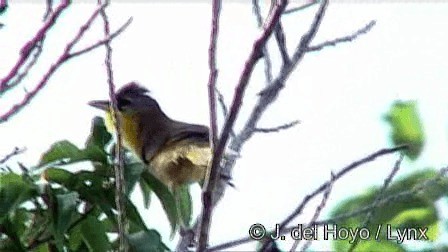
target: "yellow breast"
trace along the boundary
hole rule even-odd
[[[133,152],[136,156],[140,157],[140,153],[142,145],[142,141],[139,141],[139,118],[135,115],[130,115],[119,113],[120,121],[121,125],[120,126],[121,130],[120,131],[123,141],[124,146]],[[105,124],[106,128],[111,134],[115,134],[115,129],[113,119],[111,113],[107,112],[105,118]]]

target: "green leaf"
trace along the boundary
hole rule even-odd
[[[105,150],[95,145],[90,145],[92,146],[88,146],[83,150],[82,151],[84,155],[84,158],[78,160],[74,160],[74,162],[79,161],[88,160],[94,162],[94,166],[97,163],[104,165],[107,165],[108,163],[108,155]]]
[[[111,245],[106,234],[105,228],[101,222],[95,217],[89,216],[82,222],[81,227],[82,237],[88,247],[89,251],[108,251],[111,249]]]
[[[189,187],[187,186],[181,186],[177,191],[179,194],[178,201],[177,203],[179,207],[180,217],[183,223],[189,228],[190,224],[192,216],[192,199],[189,191]]]
[[[436,239],[438,234],[438,226],[439,218],[435,204],[435,201],[446,195],[448,188],[448,182],[446,177],[438,178],[438,171],[430,169],[414,172],[406,177],[392,183],[384,192],[385,197],[407,191],[412,190],[417,186],[421,186],[424,182],[425,188],[418,191],[418,193],[412,194],[405,197],[401,197],[375,209],[371,218],[370,224],[367,226],[371,234],[375,234],[378,224],[391,224],[395,227],[423,227],[432,226],[432,230],[428,231],[428,235],[431,231],[431,239]],[[335,217],[344,214],[348,214],[353,211],[372,205],[379,191],[378,186],[363,194],[351,198],[338,205],[330,216]],[[363,214],[339,221],[338,225],[346,227],[360,227],[364,222],[366,215]],[[338,251],[342,251],[347,250],[348,241],[334,241]],[[440,179],[435,182],[435,177]],[[381,236],[385,237],[385,234]]]
[[[15,226],[9,219],[7,219],[3,221],[4,222],[0,225],[1,229],[1,230],[0,234],[4,234],[8,236],[9,239],[5,242],[4,241],[0,242],[0,251],[26,251],[25,248],[22,243]],[[0,241],[2,240],[1,238]]]
[[[433,223],[438,220],[437,215],[435,211],[435,209],[425,208],[415,208],[403,211],[390,220],[388,224],[398,227],[421,226],[426,225]]]
[[[126,207],[125,205],[126,210],[126,214],[127,218],[131,221],[131,226],[130,231],[136,230],[141,231],[139,230],[144,230],[144,231],[148,230],[148,229],[141,216],[137,209],[130,199],[126,197],[125,199],[126,201]]]
[[[392,252],[402,252],[406,251],[404,248],[393,241],[382,240],[378,241],[374,240],[361,240],[358,244],[354,250],[354,251],[371,252],[383,251]],[[334,250],[335,251],[348,251],[348,250],[351,246],[351,244],[344,240],[335,240],[333,244]]]
[[[415,160],[420,154],[424,146],[425,138],[421,121],[417,111],[416,104],[414,101],[410,101],[406,102],[395,102],[386,116],[385,114],[385,120],[389,123],[392,128],[392,140],[395,145],[406,144],[410,147],[404,152],[411,160]]]
[[[439,224],[438,222],[434,222],[433,224],[427,226],[428,228],[428,230],[426,234],[429,240],[434,242],[435,241],[438,239],[439,235]]]
[[[44,171],[45,179],[48,181],[54,182],[63,185],[67,187],[65,188],[72,188],[72,187],[76,182],[76,178],[74,174],[66,170],[59,168],[49,168]]]
[[[157,231],[153,230],[149,230],[147,231],[142,231],[128,235],[128,240],[133,252],[159,252],[170,251],[162,241],[160,235]]]
[[[83,151],[76,146],[72,143],[66,140],[62,140],[53,144],[48,151],[43,154],[39,163],[39,167],[56,161],[62,161],[67,164],[83,160],[86,160],[86,156]]]
[[[25,241],[26,234],[29,230],[27,229],[28,224],[31,220],[36,221],[36,218],[34,218],[32,213],[27,209],[23,207],[19,208],[18,208],[13,212],[12,213],[10,219],[12,224],[13,224],[17,234],[21,239],[23,241]]]
[[[70,250],[68,251],[76,251],[80,248],[83,243],[83,235],[81,229],[81,225],[77,225],[71,229],[69,233],[68,242],[68,243]]]
[[[66,140],[62,140],[53,144],[48,151],[43,154],[40,161],[38,166],[43,166],[58,161],[64,164],[69,164],[78,162],[83,161],[88,161],[99,162],[103,164],[107,164],[107,153],[97,145],[89,145],[84,149],[80,149],[72,143]]]
[[[92,120],[91,133],[86,143],[86,147],[92,146],[96,146],[103,150],[104,150],[107,144],[109,143],[112,138],[112,136],[107,130],[104,123],[104,119],[100,117],[96,117]]]
[[[90,161],[97,161],[103,164],[108,164],[108,156],[105,150],[107,145],[110,141],[112,137],[110,133],[106,129],[104,121],[101,117],[96,117],[92,120],[91,133],[89,137],[88,137],[84,151],[86,155]]]
[[[141,190],[143,198],[144,204],[145,209],[148,209],[149,206],[151,201],[151,195],[152,191],[150,187],[147,184],[141,176],[139,182],[139,183]]]
[[[399,228],[418,228],[431,226],[430,233],[428,230],[428,236],[429,240],[433,241],[437,239],[438,235],[438,216],[435,208],[416,208],[412,209],[406,210],[398,214],[391,220],[388,222],[393,226]]]
[[[142,173],[145,168],[144,164],[140,162],[133,162],[135,163],[130,163],[125,165],[124,172],[125,183],[126,189],[126,194],[129,195],[133,190],[135,186],[135,185],[140,178]]]
[[[137,231],[148,230],[148,229],[137,209],[130,199],[125,196],[125,203],[126,217],[128,218],[130,226],[130,232]],[[105,196],[106,202],[100,205],[101,209],[105,212],[108,218],[116,225],[117,225],[115,213],[114,215],[111,209],[116,209],[115,200],[115,190],[109,189]]]
[[[63,194],[57,194],[56,199],[57,209],[55,217],[55,230],[57,234],[63,235],[69,226],[71,222],[72,218],[76,212],[76,207],[79,196],[78,192],[70,192]]]
[[[23,179],[20,175],[12,173],[8,173],[4,174],[0,174],[0,223],[2,223],[3,219],[7,216],[10,211],[14,211],[20,204],[31,199],[35,195],[37,194],[36,188],[33,184],[29,183]]]
[[[163,207],[170,223],[173,234],[178,224],[178,217],[176,204],[174,196],[166,186],[147,170],[143,170],[142,177],[147,184],[152,190],[160,200]]]

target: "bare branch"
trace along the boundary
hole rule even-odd
[[[384,181],[384,183],[382,187],[379,191],[372,205],[373,207],[367,214],[365,219],[361,227],[366,227],[370,222],[373,215],[374,211],[379,203],[383,197],[383,195],[386,190],[389,186],[393,178],[396,174],[398,171],[400,167],[400,165],[404,157],[404,154],[402,153],[399,158],[396,162],[392,170],[388,176]],[[351,245],[348,251],[353,251],[359,243],[359,239],[357,237]]]
[[[315,46],[312,46],[308,47],[307,51],[310,52],[322,50],[324,48],[330,46],[335,46],[340,43],[346,42],[350,42],[357,38],[359,36],[365,34],[371,30],[376,23],[376,22],[377,21],[373,20],[368,23],[368,24],[351,35],[324,42]]]
[[[222,110],[222,112],[224,117],[227,117],[228,111],[227,105],[225,103],[224,96],[217,87],[216,89],[216,92],[218,100],[219,104],[220,102],[220,106]]]
[[[374,160],[378,157],[389,154],[408,148],[408,145],[402,145],[393,148],[383,149],[376,152],[360,160],[354,162],[337,173],[334,177],[334,182],[349,172],[362,165],[366,163],[370,162]],[[292,213],[285,218],[279,225],[279,230],[280,232],[295,218],[302,213],[303,210],[310,200],[322,192],[326,190],[330,185],[332,181],[327,181],[311,193],[304,197],[300,204],[296,208]],[[266,248],[271,241],[267,241],[263,246],[262,252]]]
[[[334,178],[335,181],[339,179],[346,174],[356,168],[364,164],[372,161],[381,156],[397,152],[408,148],[407,144],[395,147],[383,149],[376,152],[360,160],[356,161],[344,168],[335,175]],[[280,226],[280,230],[286,226],[290,222],[301,213],[307,203],[313,198],[317,195],[322,192],[330,185],[330,180],[322,185],[310,194],[305,197],[299,205],[285,220],[281,222]]]
[[[42,52],[42,45],[44,40],[38,41],[34,49],[34,54],[32,54],[29,58],[29,63],[25,66],[23,71],[22,72],[18,72],[14,79],[11,79],[5,90],[0,91],[0,97],[6,93],[7,91],[16,86],[22,81],[24,77],[26,77],[31,69],[36,63],[38,59]]]
[[[0,93],[4,93],[6,89],[9,89],[8,84],[11,79],[18,74],[18,72],[25,63],[33,50],[38,43],[38,42],[43,40],[47,32],[55,25],[56,21],[63,11],[66,10],[70,3],[70,1],[62,1],[60,5],[56,9],[47,20],[41,28],[34,36],[31,40],[30,40],[21,48],[20,52],[20,56],[16,63],[10,71],[0,82]]]
[[[221,0],[213,0],[212,7],[212,18],[209,49],[208,53],[209,57],[208,61],[209,67],[208,93],[209,99],[210,125],[209,143],[213,153],[217,147],[218,137],[217,117],[216,106],[216,83],[218,71],[216,67],[216,51],[219,26],[219,22],[221,7]],[[203,194],[203,210],[209,212],[209,215],[204,215],[200,222],[199,228],[198,251],[205,251],[207,247],[209,238],[209,230],[211,223],[211,197],[208,203]],[[207,175],[206,182],[202,188],[209,188],[210,176],[215,176],[210,170]],[[212,165],[209,169],[214,169]]]
[[[226,118],[228,113],[228,109],[226,104],[224,98],[223,94],[220,92],[218,88],[216,88],[216,92],[218,100],[219,103],[222,110],[222,111],[224,118]],[[236,135],[233,129],[231,129],[230,134],[231,137],[235,137]]]
[[[395,202],[400,199],[411,196],[435,183],[448,173],[448,167],[442,169],[437,177],[424,181],[413,187],[411,190],[398,193],[388,196],[380,200],[376,206],[373,204],[366,206],[348,213],[342,214],[326,220],[313,222],[309,223],[309,226],[330,224],[365,213],[377,207],[381,207],[391,202]],[[407,146],[400,146],[390,149],[383,149],[370,155],[365,158],[355,162],[344,168],[333,177],[333,183],[343,175],[357,167],[363,163],[371,162],[376,158],[380,156],[393,153],[400,150],[403,150]],[[211,247],[206,251],[220,251],[254,241],[252,237],[245,237]],[[279,234],[286,234],[291,232],[298,225],[293,225],[286,228],[279,230]],[[330,185],[332,181],[327,181],[317,189],[321,189],[319,193],[327,189]],[[315,194],[316,190],[311,194]]]
[[[13,151],[6,155],[1,159],[0,160],[0,164],[4,164],[5,163],[10,159],[13,157],[22,153],[27,150],[25,149],[27,148],[21,148],[15,147],[13,150]]]
[[[126,234],[128,233],[128,225],[126,217],[125,201],[124,198],[126,194],[124,185],[125,181],[124,176],[124,152],[122,142],[122,138],[120,130],[115,131],[117,142],[116,146],[116,151],[118,158],[118,162],[115,160],[114,168],[116,192],[115,193],[115,202],[117,209],[118,235],[119,243],[119,251],[128,251],[128,246],[126,238]],[[106,53],[105,62],[107,74],[107,80],[109,92],[109,96],[111,103],[112,111],[111,111],[114,122],[114,126],[117,130],[121,128],[121,122],[118,113],[117,101],[115,95],[115,88],[112,63],[112,48],[109,41],[105,42]],[[110,30],[108,17],[103,7],[100,12],[104,24],[103,26],[105,38],[110,37]],[[109,0],[105,0],[103,5],[107,6],[110,4]],[[101,0],[98,0],[98,4],[101,5]]]
[[[220,178],[221,170],[220,162],[226,145],[237,116],[240,110],[244,94],[255,65],[262,55],[262,50],[270,36],[287,4],[287,0],[279,0],[268,18],[261,36],[254,42],[253,47],[236,87],[235,93],[232,104],[218,143],[214,151],[210,169],[209,177],[206,179],[202,196],[203,202],[203,208],[200,220],[200,231],[198,251],[205,251],[208,240],[208,234],[210,226],[213,207],[215,203],[213,199],[213,192]]]
[[[68,58],[72,58],[89,52],[101,46],[102,46],[111,41],[116,37],[122,33],[131,23],[133,19],[130,17],[121,27],[114,32],[107,36],[106,38],[102,39],[95,43],[85,48],[75,52],[70,53],[68,57]]]
[[[50,15],[53,11],[52,4],[53,6],[53,0],[46,0],[46,8],[43,18],[43,20],[46,20]]]
[[[272,65],[269,53],[267,46],[263,46],[263,54],[265,66],[265,71],[266,83],[269,84],[272,80]],[[261,28],[263,24],[263,19],[258,1],[259,0],[252,0],[253,10],[253,12],[256,18],[257,24],[258,27]]]
[[[285,15],[290,14],[303,10],[316,4],[319,3],[319,0],[315,0],[311,1],[311,2],[298,7],[293,8],[285,10],[283,14]]]
[[[241,143],[246,141],[253,135],[255,127],[261,116],[270,104],[275,101],[281,89],[283,89],[285,82],[295,67],[303,57],[309,44],[316,34],[328,4],[328,0],[323,0],[315,16],[312,24],[307,33],[303,35],[297,48],[293,55],[290,64],[284,65],[281,69],[279,74],[272,83],[259,93],[259,99],[240,135],[239,135]],[[238,148],[238,145],[234,146]]]
[[[289,65],[290,63],[290,58],[287,51],[286,42],[286,38],[284,33],[283,28],[281,21],[280,20],[275,30],[275,37],[277,41],[277,46],[278,44],[279,49],[282,59],[283,65]]]
[[[47,84],[49,79],[60,66],[70,58],[70,52],[76,43],[81,39],[84,34],[90,27],[92,23],[98,15],[100,11],[104,8],[103,4],[96,9],[85,23],[79,30],[75,37],[67,44],[63,52],[59,57],[54,64],[52,64],[48,70],[39,82],[36,87],[26,94],[22,100],[18,103],[14,105],[6,112],[0,116],[0,124],[5,122],[11,117],[16,114],[28,104],[43,87]],[[13,69],[7,77],[3,79],[0,86],[0,90],[2,90],[4,84],[7,89],[7,84],[10,79],[18,72]],[[40,41],[42,37],[39,39],[33,38],[22,50],[22,55],[29,54],[29,50],[30,44],[33,48],[36,42],[31,42],[35,40]],[[58,11],[59,7],[52,15],[53,17]],[[49,18],[50,21],[55,18]],[[10,76],[13,71],[14,75]],[[21,66],[23,63],[20,63]]]
[[[206,181],[205,188],[203,192],[203,210],[201,216],[197,219],[200,221],[205,218],[210,218],[213,207],[224,193],[226,185],[217,180],[216,175],[221,173],[230,174],[236,162],[237,155],[227,157],[223,160],[222,169],[219,165],[222,156],[223,150],[226,145],[232,128],[238,114],[244,92],[247,85],[254,66],[263,55],[262,50],[270,36],[276,28],[280,17],[276,15],[283,12],[286,7],[287,1],[277,1],[277,3],[270,12],[270,15],[264,26],[263,35],[255,41],[250,56],[245,65],[236,88],[231,107],[228,115],[217,147],[214,151],[214,155],[212,160],[210,181]],[[279,74],[259,95],[258,101],[244,127],[240,134],[230,140],[229,149],[238,154],[245,142],[252,136],[255,131],[257,123],[266,109],[277,97],[284,84],[291,73],[306,53],[310,43],[316,34],[328,4],[328,0],[322,0],[319,8],[309,29],[301,38],[291,59],[287,64],[283,64]],[[216,185],[211,187],[209,184]]]
[[[208,60],[209,68],[210,74],[209,72],[208,89],[209,102],[210,120],[210,135],[209,133],[210,145],[212,150],[216,147],[217,141],[218,129],[217,124],[216,101],[216,83],[218,71],[216,65],[216,53],[217,41],[219,29],[219,21],[221,6],[221,0],[214,0],[212,6],[212,22],[211,27],[210,42],[208,54],[209,56]]]
[[[300,121],[297,120],[284,124],[274,127],[268,128],[254,128],[254,132],[261,133],[266,133],[279,132],[279,131],[288,129],[293,127],[300,123]]]
[[[326,190],[320,203],[317,207],[313,216],[310,222],[307,226],[307,228],[311,227],[314,222],[316,221],[329,198],[329,196],[331,192],[335,177],[333,173],[331,173],[331,178],[330,183]],[[307,240],[307,241],[301,249],[300,251],[307,251],[307,250],[311,244],[312,240]],[[291,248],[291,251],[295,251],[300,241],[300,239],[299,239],[293,244],[296,245]]]

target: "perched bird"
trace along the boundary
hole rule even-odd
[[[115,95],[117,101],[118,113],[121,122],[120,129],[124,146],[131,151],[143,161],[148,167],[151,173],[173,191],[180,186],[195,182],[201,182],[205,177],[211,156],[211,152],[209,144],[209,130],[206,126],[182,122],[171,119],[162,111],[157,101],[150,96],[147,89],[133,82],[131,82],[117,91]],[[110,101],[105,100],[89,101],[89,105],[102,110],[106,112],[105,121],[106,127],[109,132],[114,133],[115,129],[112,118]]]

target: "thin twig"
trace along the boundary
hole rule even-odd
[[[311,2],[301,6],[292,8],[285,10],[283,14],[285,15],[290,14],[303,10],[312,6],[320,2],[318,1],[320,0],[315,0],[311,1]]]
[[[200,220],[201,225],[200,226],[198,251],[205,251],[208,241],[208,233],[210,228],[211,218],[214,203],[213,198],[213,192],[219,180],[221,172],[221,168],[220,164],[225,147],[229,138],[231,129],[232,129],[238,114],[240,110],[245,91],[251,75],[255,66],[262,54],[262,50],[273,31],[287,3],[287,0],[279,0],[268,19],[261,35],[253,44],[253,48],[245,65],[236,88],[232,104],[217,145],[214,151],[211,164],[209,176],[204,185],[205,188],[202,195],[203,202],[202,207],[202,212]]]
[[[265,128],[254,128],[254,132],[261,133],[268,133],[279,132],[279,131],[288,129],[293,127],[300,123],[300,121],[296,120],[294,121],[280,125],[275,127]]]
[[[289,55],[287,51],[286,42],[286,37],[284,33],[283,27],[281,22],[280,20],[275,30],[275,36],[277,43],[282,59],[283,65],[289,65],[290,63],[290,59]]]
[[[279,93],[283,88],[286,81],[291,73],[306,53],[306,49],[316,34],[328,4],[328,0],[323,0],[308,31],[303,35],[291,59],[290,64],[283,65],[279,74],[272,83],[259,93],[259,98],[256,105],[253,110],[240,135],[239,135],[241,143],[246,141],[253,135],[255,127],[261,116],[270,104],[275,101]],[[237,148],[239,144],[235,144]]]
[[[352,211],[347,213],[342,214],[325,220],[321,220],[310,223],[309,222],[309,226],[315,226],[313,225],[321,226],[331,224],[335,224],[343,220],[344,220],[361,215],[379,207],[383,207],[392,202],[396,202],[403,199],[413,196],[437,182],[448,173],[448,167],[446,167],[441,169],[439,173],[433,178],[425,180],[419,183],[409,190],[393,194],[383,198],[376,204],[371,204]],[[216,251],[220,251],[241,245],[247,243],[254,242],[253,238],[248,236],[243,238],[242,238],[223,243],[209,248],[208,252]],[[286,228],[279,232],[280,236],[291,232],[292,230],[297,228],[297,225],[293,225]]]
[[[218,72],[216,65],[216,53],[217,41],[219,29],[219,21],[221,6],[221,0],[213,0],[212,9],[212,18],[209,49],[208,54],[209,73],[208,88],[209,103],[210,121],[210,132],[209,136],[210,144],[212,150],[216,147],[217,141],[218,130],[217,125],[216,100],[216,83]]]
[[[222,111],[224,118],[226,118],[228,113],[228,109],[224,99],[224,96],[216,86],[216,92],[218,101],[222,110]],[[231,129],[230,135],[232,138],[236,136],[236,135],[233,129]]]
[[[307,228],[311,227],[314,222],[316,221],[327,202],[333,186],[335,176],[331,171],[331,178],[330,183],[326,190],[320,203],[317,207],[313,216],[311,220],[307,226]],[[301,251],[306,251],[309,247],[311,245],[312,239],[309,239],[300,250]],[[301,239],[299,239],[295,241],[294,245],[296,245],[291,248],[291,251],[295,251]]]
[[[27,148],[21,148],[15,147],[13,150],[13,151],[6,155],[0,160],[0,164],[3,164],[7,162],[7,161],[13,157],[22,153],[27,150],[25,149]]]
[[[105,38],[100,40],[97,42],[85,48],[69,54],[68,58],[72,58],[88,52],[106,44],[107,43],[111,41],[116,37],[122,33],[131,23],[133,19],[131,16],[121,27],[114,32],[109,35]]]
[[[367,225],[369,225],[375,209],[383,197],[386,190],[389,186],[393,178],[397,173],[400,167],[402,161],[404,157],[404,154],[402,153],[399,158],[396,162],[392,170],[385,180],[384,179],[384,183],[382,187],[379,191],[373,203],[373,208],[368,212],[364,221],[361,226],[362,227],[367,227]],[[359,243],[360,240],[356,236],[354,241],[351,245],[348,251],[350,252],[354,250]]]
[[[269,53],[267,46],[263,46],[263,53],[264,63],[265,69],[264,70],[267,84],[271,83],[273,77],[272,76],[272,65]],[[252,9],[255,16],[256,17],[257,25],[261,29],[263,24],[263,19],[258,1],[259,0],[252,0],[252,4],[253,8]]]
[[[46,0],[46,8],[43,18],[43,20],[46,20],[50,15],[53,11],[53,7],[52,9],[53,4],[53,0]]]
[[[241,132],[237,136],[232,138],[229,144],[229,149],[236,153],[240,152],[245,142],[253,135],[255,127],[261,116],[270,104],[275,101],[280,91],[283,87],[290,74],[301,60],[307,51],[309,44],[316,34],[328,4],[328,0],[323,0],[307,33],[303,35],[293,55],[289,64],[283,65],[278,75],[259,95],[258,101]],[[220,141],[214,155],[212,162],[212,167],[211,171],[220,174],[222,170],[214,171],[214,169],[222,169],[224,174],[230,174],[236,162],[238,155],[227,156],[223,161],[222,168],[216,166],[220,162],[223,149],[228,139],[229,132],[233,125],[236,115],[241,104],[241,100],[244,95],[244,91],[249,77],[246,73],[251,73],[252,65],[263,55],[253,53],[262,51],[259,43],[262,39],[258,39],[255,43],[251,53],[251,57],[247,61],[240,79],[239,84],[236,89],[229,115],[227,117],[226,123],[222,132]],[[224,193],[226,185],[223,183],[218,183],[213,192],[214,202],[218,201]],[[263,33],[266,34],[266,28],[272,29],[272,17],[278,20],[280,18],[275,16],[276,10],[270,12],[270,19],[266,22],[265,29]],[[206,212],[204,209],[197,221],[207,217],[202,213],[209,212],[208,208]],[[185,236],[181,242],[190,244],[184,240]],[[283,2],[277,5],[287,4]],[[214,178],[214,176],[209,177]]]
[[[125,181],[124,176],[124,153],[122,145],[122,138],[120,129],[115,131],[117,141],[116,148],[116,153],[118,157],[118,162],[115,162],[114,166],[115,182],[116,189],[115,198],[115,202],[117,209],[118,236],[119,242],[119,251],[128,251],[128,246],[126,238],[126,234],[128,233],[128,225],[126,217],[125,201],[124,198],[126,194],[124,185]],[[112,63],[112,48],[109,41],[105,42],[106,53],[105,62],[107,74],[107,80],[112,110],[111,111],[114,122],[114,126],[117,130],[121,128],[121,121],[118,112],[117,102],[115,94],[115,88]],[[102,8],[100,13],[102,17],[104,25],[103,24],[104,34],[106,38],[110,36],[109,20],[104,8]],[[107,6],[110,4],[110,0],[105,0],[104,5]],[[98,0],[98,4],[101,4],[101,0]]]
[[[376,21],[372,19],[367,25],[350,35],[338,38],[328,41],[326,41],[320,44],[313,46],[308,47],[307,51],[310,52],[322,50],[324,48],[330,46],[335,46],[340,43],[346,42],[350,42],[357,38],[359,36],[365,34],[371,30],[376,23]]]
[[[335,181],[339,179],[346,174],[356,168],[364,164],[372,161],[381,156],[394,153],[408,148],[407,144],[395,147],[382,149],[366,157],[354,162],[341,170],[335,174],[334,179]],[[330,181],[328,181],[322,185],[310,194],[306,196],[298,206],[285,220],[281,222],[280,226],[280,230],[282,229],[301,213],[306,204],[313,198],[317,195],[322,192],[330,185]]]
[[[228,111],[228,109],[224,99],[224,95],[222,94],[218,88],[216,88],[216,92],[218,100],[219,104],[220,102],[220,106],[222,110],[222,112],[224,117],[227,117]]]
[[[7,91],[16,86],[22,81],[24,77],[26,77],[31,69],[36,63],[42,52],[42,47],[44,39],[37,43],[33,50],[31,50],[35,52],[29,57],[29,62],[25,67],[24,65],[24,70],[20,72],[18,72],[16,76],[13,76],[16,78],[11,79],[6,89],[1,91],[0,93],[0,97],[6,93]]]
[[[27,93],[21,101],[14,105],[7,111],[0,116],[0,124],[5,122],[11,117],[16,114],[28,104],[36,95],[48,82],[50,78],[63,63],[72,58],[71,54],[71,50],[77,42],[81,39],[84,34],[90,27],[93,21],[95,20],[99,13],[104,7],[103,4],[96,9],[85,23],[80,28],[78,32],[74,38],[67,44],[63,52],[59,57],[54,64],[52,64],[48,70],[44,75],[37,85],[31,91]],[[80,53],[75,56],[81,55]],[[88,51],[82,52],[84,53]]]
[[[16,63],[10,71],[0,82],[0,93],[4,93],[8,89],[10,88],[8,84],[11,79],[16,76],[18,72],[28,59],[31,53],[40,40],[41,42],[45,36],[50,29],[55,25],[58,18],[64,10],[66,10],[70,3],[70,1],[64,0],[48,18],[44,24],[30,40],[21,48],[20,52],[20,56]]]
[[[407,144],[391,148],[382,149],[360,160],[354,162],[341,170],[335,174],[334,178],[334,182],[336,181],[349,172],[358,167],[366,163],[370,162],[374,160],[378,157],[396,152],[408,148]],[[327,181],[311,193],[304,197],[300,204],[295,208],[293,212],[286,217],[279,225],[279,230],[280,232],[294,219],[301,214],[303,210],[310,200],[319,194],[326,190],[331,183],[331,181]],[[264,244],[262,251],[272,242],[269,241]]]

